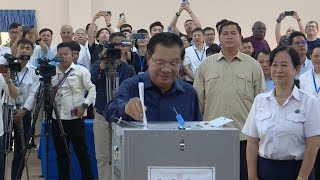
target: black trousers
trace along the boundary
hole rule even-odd
[[[14,139],[14,156],[12,162],[11,179],[15,179],[14,180],[21,177],[22,175],[22,170],[18,175],[18,171],[21,163],[22,163],[21,167],[24,167],[25,165],[22,161],[24,157],[22,155],[22,140],[20,135],[20,131],[18,127],[18,124],[14,122],[13,124],[14,136],[13,141]],[[32,116],[31,118],[31,114],[29,111],[21,120],[23,124],[23,128],[24,134],[25,145],[27,145],[27,142],[26,142],[31,126],[31,122]]]
[[[246,155],[246,150],[247,142],[246,140],[244,141],[240,141],[240,180],[248,180],[247,164]]]
[[[302,162],[302,160],[272,160],[263,158],[259,156],[257,162],[257,168],[259,180],[296,180],[300,170]],[[313,169],[308,179],[309,180],[315,180],[314,172]]]
[[[79,162],[82,173],[82,180],[89,180],[93,179],[93,176],[87,146],[85,140],[85,127],[84,120],[80,119],[73,120],[61,120],[62,122],[63,128],[66,134],[65,136],[68,146],[71,140],[75,153]],[[53,139],[55,147],[57,154],[58,176],[58,180],[70,180],[69,174],[70,170],[70,160],[68,157],[67,151],[64,144],[63,136],[61,136],[60,130],[57,121],[53,119],[52,124],[52,129]]]

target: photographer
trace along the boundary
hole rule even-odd
[[[35,73],[36,67],[32,65],[30,61],[26,60],[18,60],[19,63],[21,63],[21,72],[16,73],[16,79],[19,90],[19,96],[16,100],[12,99],[9,101],[13,104],[21,106],[21,108],[15,107],[17,108],[14,112],[14,117],[13,115],[14,121],[13,127],[14,133],[14,155],[12,163],[11,179],[17,179],[17,177],[21,177],[22,174],[17,174],[22,158],[22,145],[20,133],[19,128],[17,123],[22,120],[23,122],[23,128],[25,140],[27,137],[27,135],[31,127],[31,112],[36,92],[40,84],[39,77]],[[34,47],[32,42],[26,39],[22,39],[17,42],[17,52],[16,56],[19,57],[23,55],[27,56],[31,56],[33,53]]]
[[[56,74],[52,80],[52,85],[58,88],[55,96],[55,100],[60,118],[66,135],[65,136],[68,146],[71,140],[72,143],[79,162],[82,174],[82,179],[87,180],[93,178],[87,147],[85,141],[85,124],[83,118],[81,117],[86,116],[88,106],[95,101],[96,94],[96,90],[90,79],[90,72],[85,67],[73,64],[73,59],[72,42],[66,42],[58,45],[57,47],[58,57],[63,57],[65,62],[60,62],[56,69]],[[70,160],[67,155],[68,151],[65,149],[63,136],[61,134],[55,114],[53,112],[52,130],[53,140],[57,154],[58,174],[58,180],[68,180],[69,178]],[[84,92],[88,90],[88,95],[84,99]]]
[[[106,93],[107,86],[106,82],[108,78],[107,76],[110,70],[106,63],[108,62],[107,55],[107,51],[105,48],[102,52],[101,60],[96,61],[93,65],[91,73],[92,75],[91,80],[96,86],[96,90],[97,90],[95,106],[96,110],[93,127],[95,144],[96,157],[98,165],[99,180],[111,180],[111,165],[109,164],[110,158],[110,153],[109,149],[111,145],[109,134],[110,124],[106,120],[103,115],[103,110],[107,103],[107,91]],[[119,74],[119,85],[126,79],[135,75],[135,71],[132,66],[131,66],[126,63],[127,58],[125,48],[122,46],[114,46],[115,49],[121,49],[121,64],[116,67],[117,71]],[[125,40],[125,36],[121,33],[113,33],[110,37],[110,42],[115,43],[120,43]]]
[[[16,29],[18,29],[18,33],[16,41],[13,44],[11,48],[11,50],[12,54],[17,55],[18,42],[22,39],[26,39],[32,42],[33,50],[33,52],[29,60],[31,65],[36,66],[38,65],[36,61],[40,56],[40,54],[44,54],[44,56],[47,56],[47,53],[50,53],[46,44],[40,39],[37,29],[27,26],[21,27],[23,26],[20,26]]]
[[[110,24],[111,17],[104,12],[103,11],[99,11],[101,12],[96,13],[91,22],[88,29],[88,46],[91,57],[91,64],[93,65],[95,61],[96,61],[100,58],[102,50],[103,50],[103,43],[108,41],[111,33],[110,28],[105,28],[99,29],[95,34],[95,29],[97,28],[96,21],[98,18],[103,17],[105,18],[107,24],[109,22]],[[98,44],[95,43],[95,40],[97,40]]]
[[[192,39],[192,31],[196,28],[201,28],[200,20],[199,20],[191,9],[191,8],[189,3],[182,3],[178,11],[173,18],[168,28],[168,29],[172,29],[172,32],[180,36],[183,35],[178,29],[176,26],[178,19],[182,12],[185,11],[190,15],[191,19],[187,19],[189,20],[185,21],[184,26],[188,40],[191,41]]]
[[[286,16],[290,16],[294,18],[297,22],[299,27],[299,31],[303,33],[304,33],[304,29],[303,25],[301,21],[301,19],[298,14],[298,13],[293,11],[291,16],[290,12],[289,14],[290,10],[289,12],[284,12],[280,14],[276,21],[275,34],[277,43],[279,44],[280,42],[281,36],[282,38],[281,31],[281,22]],[[289,27],[286,31],[286,35],[288,39],[291,34],[292,32],[296,31],[293,27]]]
[[[19,96],[19,92],[17,87],[13,84],[11,79],[10,78],[10,73],[9,71],[6,73],[0,73],[0,91],[4,91],[6,95],[10,96],[11,98],[15,98]],[[4,131],[2,111],[3,107],[1,106],[3,105],[1,100],[0,105],[0,147],[0,180],[4,180],[4,167],[5,163],[4,154],[5,150],[4,143],[5,136],[4,138]],[[0,99],[2,99],[2,93],[0,93]]]
[[[147,46],[149,42],[150,38],[147,30],[143,29],[140,29],[136,32],[144,36],[144,39],[135,39],[134,44],[137,49],[137,51],[131,53],[131,59],[130,64],[134,67],[136,74],[141,74],[145,72],[148,68],[146,57],[147,50]]]

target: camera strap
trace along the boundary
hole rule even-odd
[[[54,97],[56,96],[57,92],[63,84],[64,83],[66,79],[69,75],[71,73],[72,69],[70,69],[64,76],[60,81],[59,74],[58,72],[58,75],[59,83],[56,85],[52,87],[52,89]]]

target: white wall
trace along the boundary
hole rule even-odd
[[[71,24],[76,29],[81,27],[84,28],[86,24],[90,22],[94,13],[100,10],[111,10],[113,14],[113,19],[112,24],[115,25],[119,15],[122,11],[126,14],[127,20],[135,29],[143,28],[148,29],[150,24],[157,20],[161,21],[166,27],[178,9],[180,0],[0,0],[1,9],[35,9],[39,29],[46,27],[50,28],[54,30],[54,43],[60,42],[59,31],[62,24]],[[266,38],[273,48],[275,44],[274,30],[277,18],[280,12],[288,10],[295,10],[299,13],[304,24],[310,20],[315,20],[320,23],[320,16],[318,15],[320,3],[320,0],[310,0],[306,1],[296,0],[229,0],[222,1],[205,0],[189,0],[193,11],[201,21],[203,27],[210,26],[215,27],[215,23],[221,19],[226,18],[238,22],[242,28],[244,37],[252,35],[251,28],[253,23],[259,20],[263,21],[267,26],[267,33]],[[298,28],[296,21],[292,18],[288,17],[283,22],[283,34],[288,26],[292,26]],[[181,15],[178,25],[183,31],[183,23],[188,17],[186,13]],[[99,28],[103,26],[104,22],[101,20],[98,21]]]

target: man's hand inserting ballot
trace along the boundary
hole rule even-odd
[[[133,97],[135,98],[131,98],[125,106],[125,113],[132,117],[133,119],[141,121],[143,120],[143,110],[141,102],[139,98],[137,97]],[[145,109],[147,110],[146,106]]]

